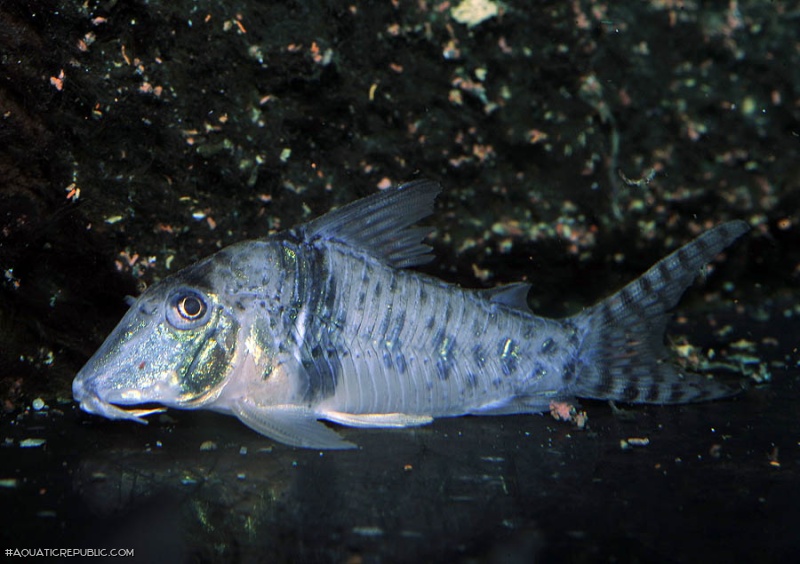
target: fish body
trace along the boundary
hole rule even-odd
[[[437,417],[531,413],[547,410],[552,401],[580,397],[663,404],[699,401],[731,395],[737,391],[663,361],[667,355],[662,342],[667,315],[704,264],[749,228],[742,220],[719,225],[673,253],[611,297],[565,320],[535,316],[525,303],[529,284],[513,284],[490,290],[467,290],[406,268],[431,261],[430,248],[421,242],[428,230],[412,225],[432,212],[439,185],[429,181],[416,181],[357,201],[284,233],[232,245],[156,284],[135,301],[118,326],[73,381],[73,393],[83,410],[110,418],[147,422],[143,417],[163,409],[123,407],[157,403],[169,407],[213,410],[233,415],[258,432],[289,445],[311,448],[350,448],[355,446],[319,420],[357,427],[406,427],[427,424]]]

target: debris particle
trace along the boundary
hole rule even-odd
[[[731,343],[731,347],[738,350],[750,350],[750,351],[754,350],[756,345],[754,342],[743,339],[738,340],[738,341]]]
[[[372,526],[367,526],[363,527],[355,527],[352,529],[353,533],[363,536],[367,536],[372,537],[382,536],[384,533],[382,529],[378,527]]]
[[[218,446],[215,442],[208,440],[210,441],[204,441],[200,446],[200,451],[213,451],[217,450]]]
[[[648,437],[643,438],[629,437],[629,438],[620,440],[620,448],[623,450],[627,450],[633,447],[641,447],[648,446],[650,442]]]
[[[481,23],[498,15],[498,5],[490,0],[463,0],[459,5],[451,10],[452,17],[459,23],[467,25],[468,29],[474,27]]]
[[[40,398],[35,398],[32,403],[32,407],[35,411],[39,411],[46,407],[45,402]]]
[[[571,404],[567,402],[550,401],[550,414],[554,419],[562,421],[569,421],[576,425],[579,429],[583,429],[586,427],[588,420],[588,416],[585,411],[583,412],[578,412],[576,408]]]
[[[777,468],[780,468],[779,455],[779,449],[776,445],[772,450],[767,456],[770,466]]]
[[[46,442],[46,439],[36,438],[27,438],[19,442],[19,448],[35,448],[43,446]]]

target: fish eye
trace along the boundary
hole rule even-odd
[[[177,291],[170,297],[167,310],[167,318],[170,324],[181,330],[190,329],[202,324],[206,321],[208,309],[207,298],[201,293],[194,290],[184,288]]]
[[[193,320],[201,317],[206,307],[204,302],[194,295],[187,295],[180,298],[177,304],[177,311],[185,320]]]

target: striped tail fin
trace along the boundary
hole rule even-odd
[[[745,221],[731,221],[713,228],[658,262],[643,275],[610,297],[574,317],[577,326],[589,327],[579,353],[580,370],[572,392],[579,397],[617,400],[634,403],[674,404],[709,400],[733,395],[739,391],[699,375],[685,372],[681,368],[666,360],[669,356],[663,341],[669,310],[675,306],[683,293],[699,273],[701,268],[721,251],[750,228]]]

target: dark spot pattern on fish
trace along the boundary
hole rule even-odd
[[[546,355],[552,355],[559,349],[553,338],[547,338],[542,344],[540,350],[541,354]]]
[[[686,396],[686,392],[682,383],[675,382],[670,387],[669,402],[673,403],[678,402]]]
[[[436,363],[437,376],[440,380],[445,381],[449,379],[451,366],[445,361],[439,359]]]
[[[378,330],[378,335],[382,337],[387,337],[389,330],[389,326],[392,319],[392,311],[387,306],[387,310],[385,313],[380,326]]]
[[[545,366],[540,363],[536,363],[528,378],[529,381],[537,382],[545,378],[547,374],[547,370]]]
[[[341,372],[341,366],[337,350],[329,345],[325,347],[318,343],[310,347],[305,345],[301,350],[301,363],[304,369],[305,385],[303,400],[307,402],[311,402],[331,396],[335,393]]]
[[[476,339],[482,338],[484,334],[484,329],[485,323],[481,318],[476,318],[473,323],[473,334]]]
[[[562,378],[565,384],[567,384],[573,381],[575,377],[576,373],[576,364],[574,360],[569,360],[564,366],[562,370]]]
[[[362,274],[362,282],[368,285],[371,279],[374,274],[374,270],[373,266],[369,263],[364,263],[364,270]]]
[[[449,379],[451,371],[454,365],[454,357],[453,353],[456,342],[454,336],[448,336],[443,329],[437,331],[432,342],[434,350],[437,355],[436,367],[438,376],[440,380],[445,380]]]
[[[177,273],[175,277],[180,283],[205,291],[213,291],[212,279],[219,262],[206,259]],[[222,252],[224,251],[220,251],[217,256]]]
[[[650,402],[656,402],[660,396],[660,390],[661,388],[660,383],[654,380],[650,385],[646,394],[645,399]]]
[[[509,376],[517,370],[519,355],[519,346],[517,342],[510,338],[504,338],[499,343],[499,353],[501,370],[505,376]]]
[[[594,392],[601,395],[601,397],[610,395],[613,390],[614,386],[614,379],[612,374],[607,370],[603,370],[597,383],[594,387]]]
[[[281,316],[284,338],[279,345],[279,349],[287,342],[290,346],[289,355],[299,359],[302,370],[299,375],[303,401],[309,404],[334,394],[341,376],[342,369],[338,347],[335,340],[340,334],[330,331],[334,316],[340,317],[344,314],[337,311],[337,284],[335,276],[329,269],[323,253],[312,246],[294,247],[286,241],[284,245],[283,260],[293,265],[295,277],[290,295],[282,297],[282,301],[290,303]]]
[[[400,346],[399,338],[405,325],[406,315],[406,311],[400,311],[394,318],[394,322],[391,331],[385,331],[385,342],[387,347],[392,348]]]
[[[473,372],[468,372],[466,376],[466,384],[469,389],[475,389],[478,384],[478,376]]]
[[[407,369],[407,365],[405,355],[401,352],[397,352],[394,359],[396,368],[399,374],[404,375]]]
[[[483,369],[486,364],[486,357],[485,352],[481,344],[476,344],[472,349],[473,360],[479,369]]]
[[[337,293],[337,280],[332,272],[327,278],[327,282],[323,293],[324,297],[317,309],[317,313],[322,320],[329,324],[333,322],[334,312],[336,311]],[[346,314],[344,309],[341,310],[337,318],[337,322],[342,323],[346,322]]]
[[[577,348],[580,344],[580,339],[579,332],[577,328],[573,322],[565,319],[562,323],[565,330],[568,336],[569,347]]]
[[[637,379],[632,381],[628,382],[623,390],[622,397],[624,401],[632,402],[636,400],[640,395],[640,391]]]

